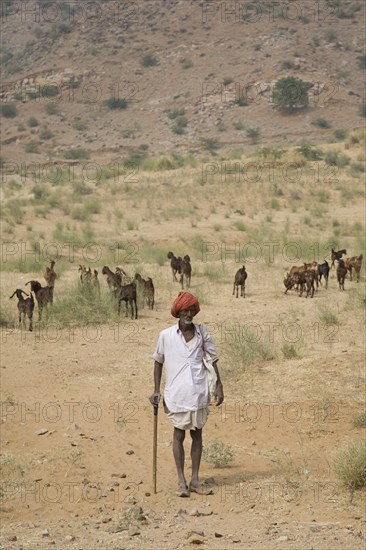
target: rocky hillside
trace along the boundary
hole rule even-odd
[[[96,2],[2,2],[1,89],[3,128],[1,138],[3,158],[8,161],[46,161],[51,159],[102,158],[113,155],[124,157],[132,152],[154,156],[175,152],[227,151],[277,143],[333,140],[344,131],[364,127],[365,4],[359,0],[276,2],[202,2],[186,0],[161,0],[126,2],[100,0]],[[273,104],[273,91],[277,80],[292,75],[309,83],[309,106],[284,112]]]

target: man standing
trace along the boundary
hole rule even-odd
[[[193,318],[200,310],[198,299],[190,293],[181,291],[173,304],[171,310],[172,315],[179,319],[178,324],[161,331],[153,358],[154,362],[154,392],[150,397],[151,404],[158,403],[160,399],[160,388],[163,364],[166,368],[166,377],[163,402],[165,412],[174,427],[173,442],[173,453],[178,475],[178,488],[177,495],[183,497],[190,497],[190,491],[202,494],[210,494],[211,490],[199,481],[199,470],[202,452],[202,429],[207,420],[209,399],[207,373],[203,360],[205,352],[211,359],[217,376],[215,395],[216,405],[220,405],[224,399],[223,388],[217,366],[218,358],[212,338],[204,325],[193,323]],[[192,473],[190,484],[188,486],[184,473],[184,448],[185,430],[190,430],[192,441],[191,449]]]

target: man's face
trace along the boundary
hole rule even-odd
[[[196,309],[194,306],[180,311],[179,315],[180,323],[185,326],[191,325],[192,323],[193,318],[196,313]]]

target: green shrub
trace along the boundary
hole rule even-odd
[[[179,61],[184,69],[188,69],[192,67],[193,65],[192,61],[188,59],[184,58]]]
[[[54,115],[58,113],[59,112],[59,108],[57,104],[55,103],[48,103],[45,108],[47,114],[52,115]]]
[[[247,136],[251,139],[252,144],[257,144],[259,140],[260,134],[260,130],[257,128],[249,128],[246,132]]]
[[[200,141],[205,149],[211,152],[212,152],[216,151],[219,147],[219,141],[214,138],[200,138]]]
[[[75,122],[73,124],[73,128],[77,130],[78,131],[83,131],[87,129],[88,127],[86,123],[80,120],[75,120]]]
[[[319,317],[320,321],[325,325],[340,325],[340,320],[339,320],[337,315],[328,305],[324,304],[320,306],[319,307],[319,313],[320,311]]]
[[[347,132],[344,130],[339,129],[334,131],[334,135],[337,140],[341,140],[340,141],[345,139],[347,135]]]
[[[49,129],[45,128],[41,130],[39,134],[40,139],[44,140],[48,140],[55,136],[54,135]]]
[[[324,31],[324,38],[329,42],[333,42],[336,40],[337,36],[336,30],[330,27]]]
[[[169,109],[165,111],[168,117],[169,118],[173,120],[184,115],[185,115],[186,112],[184,107],[180,107],[182,108],[177,108]]]
[[[365,117],[366,117],[366,102],[365,102],[361,104],[359,108],[359,112],[360,116]]]
[[[108,108],[112,110],[119,109],[126,109],[128,105],[127,101],[122,98],[118,98],[112,97],[108,99],[105,103]]]
[[[2,105],[1,106],[1,111],[2,115],[6,118],[13,118],[17,116],[17,110],[14,104],[4,104]]]
[[[88,159],[90,156],[89,152],[83,148],[78,147],[80,148],[70,149],[65,151],[64,154],[64,158],[69,159]]]
[[[42,96],[44,99],[49,98],[56,97],[59,93],[60,91],[57,85],[47,84],[49,85],[44,85],[42,88]]]
[[[29,127],[35,127],[39,125],[39,123],[37,119],[33,116],[31,116],[30,118],[29,116],[27,123]]]
[[[350,162],[350,157],[344,154],[341,154],[337,151],[327,151],[324,159],[327,165],[335,165],[340,168],[347,166]]]
[[[290,70],[295,68],[295,63],[290,60],[283,60],[281,63],[281,69],[286,70]]]
[[[361,173],[365,172],[365,165],[362,163],[356,162],[352,162],[350,166],[351,171],[355,173]]]
[[[366,442],[352,442],[347,444],[338,451],[333,461],[334,470],[337,476],[344,485],[352,491],[362,488],[366,485]]]
[[[49,193],[49,192],[46,185],[42,184],[35,184],[32,189],[32,193],[34,194],[34,198],[38,201],[40,201],[46,199]]]
[[[296,77],[291,76],[280,79],[275,85],[273,93],[273,103],[277,106],[283,109],[293,109],[297,107],[305,107],[309,104],[308,91],[312,86],[312,83],[302,81],[302,80]]]
[[[223,80],[223,83],[225,86],[231,84],[233,82],[233,78],[229,77],[225,77]]]
[[[320,128],[327,129],[331,127],[332,126],[331,122],[327,119],[323,117],[319,117],[311,122],[311,124],[316,126]]]
[[[184,130],[188,124],[188,119],[184,116],[178,116],[177,118],[176,116],[174,123],[172,127],[172,131],[177,134],[183,134],[184,132]]]
[[[285,359],[289,359],[296,358],[298,357],[298,353],[294,345],[293,344],[289,344],[285,343],[281,348],[281,350]]]
[[[224,468],[231,463],[235,455],[234,451],[230,445],[228,445],[217,439],[215,439],[209,443],[204,445],[202,455],[203,460],[211,464],[216,468]]]
[[[233,127],[237,130],[239,131],[244,129],[244,127],[245,127],[243,122],[239,121],[235,121],[233,124]]]
[[[246,227],[244,223],[242,221],[238,220],[239,221],[234,222],[234,226],[237,230],[242,232],[246,231]]]
[[[25,147],[25,151],[28,153],[39,153],[39,142],[35,141],[36,140],[32,140],[26,144]]]
[[[308,160],[321,160],[323,155],[322,152],[311,144],[307,142],[303,142],[297,149],[298,152]]]
[[[366,428],[366,412],[364,412],[354,417],[352,422],[354,427],[359,428]]]
[[[366,55],[362,55],[357,57],[358,63],[358,68],[362,70],[365,70],[366,68]]]
[[[149,67],[158,65],[158,61],[156,57],[155,56],[151,54],[148,54],[144,56],[141,61],[141,65],[146,68]]]
[[[234,105],[235,104],[242,107],[248,106],[249,103],[248,102],[247,98],[245,96],[241,95],[240,97],[235,99],[234,101]]]

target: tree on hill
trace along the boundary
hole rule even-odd
[[[312,86],[312,84],[304,81],[296,77],[288,76],[280,79],[276,84],[273,91],[273,101],[275,105],[283,109],[293,109],[301,107],[305,107],[309,104],[308,91]]]

